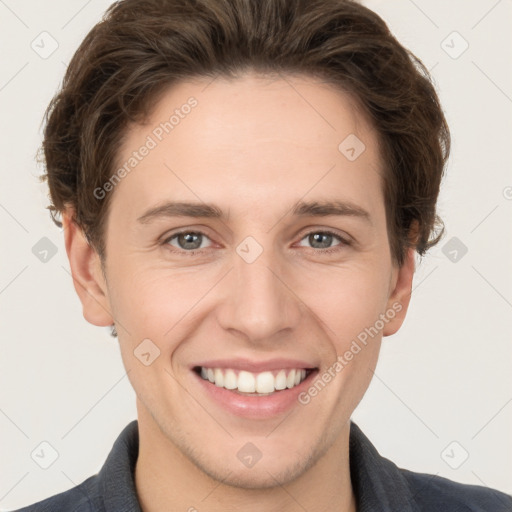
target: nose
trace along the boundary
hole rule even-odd
[[[294,294],[290,274],[284,271],[285,262],[275,256],[273,251],[265,249],[256,260],[250,263],[235,252],[233,256],[233,269],[224,281],[226,299],[221,304],[217,313],[217,318],[222,328],[228,331],[236,331],[238,336],[242,336],[249,342],[265,343],[274,344],[279,337],[294,331],[298,325],[302,315],[300,299]]]

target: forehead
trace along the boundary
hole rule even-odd
[[[128,171],[115,188],[113,204],[118,196],[129,196],[132,209],[138,213],[149,205],[171,199],[189,200],[222,203],[240,213],[244,210],[267,212],[270,202],[282,208],[301,199],[339,199],[359,202],[366,209],[374,208],[381,193],[382,163],[379,156],[377,135],[352,96],[316,79],[286,76],[271,79],[251,73],[235,79],[218,78],[203,78],[175,84],[163,93],[144,125],[134,125],[129,128],[118,156],[117,167]]]

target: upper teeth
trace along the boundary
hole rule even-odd
[[[254,393],[271,393],[277,390],[283,390],[287,388],[292,388],[304,380],[306,376],[306,369],[285,369],[274,371],[265,371],[257,374],[242,370],[237,373],[233,369],[209,368],[201,367],[201,377],[209,381],[219,387],[223,387],[230,390],[238,389],[239,392]]]

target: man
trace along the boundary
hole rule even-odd
[[[382,337],[396,333],[405,317],[410,299],[416,252],[422,254],[439,240],[436,201],[451,138],[436,94],[421,63],[399,45],[378,15],[352,1],[312,0],[126,0],[113,5],[102,22],[90,32],[70,63],[62,88],[49,107],[43,143],[54,216],[62,214],[66,246],[75,286],[87,321],[98,326],[114,326],[124,364],[137,395],[138,419],[123,430],[100,473],[70,490],[21,510],[126,511],[359,511],[512,511],[512,498],[503,493],[404,470],[379,455],[350,417],[367,389],[376,366]]]

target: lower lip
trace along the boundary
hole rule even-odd
[[[204,379],[194,371],[191,371],[209,397],[230,413],[247,418],[254,419],[262,419],[271,418],[288,411],[294,406],[300,406],[298,399],[298,395],[309,387],[312,380],[319,371],[314,370],[298,385],[292,388],[274,392],[273,394],[264,396],[252,396],[239,394],[222,387],[219,387],[209,381]]]

